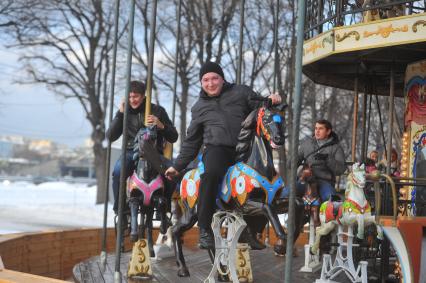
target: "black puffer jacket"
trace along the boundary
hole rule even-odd
[[[174,168],[179,171],[185,168],[196,156],[202,144],[231,147],[235,147],[238,141],[238,136],[241,128],[241,124],[250,112],[259,105],[259,101],[251,100],[252,97],[261,97],[247,86],[232,84],[225,82],[220,95],[215,97],[210,97],[202,90],[201,90],[199,99],[192,108],[192,119],[188,129],[186,138],[182,145],[181,151],[174,163]]]
[[[164,129],[158,129],[157,144],[163,146],[164,139],[171,143],[175,142],[178,138],[178,134],[176,129],[173,125],[168,116],[164,108],[155,104],[151,104],[151,111],[152,115],[156,116],[164,125]],[[145,127],[144,123],[145,109],[145,101],[136,109],[129,107],[128,114],[127,148],[128,149],[133,149],[134,141],[135,137],[137,133],[140,129]],[[114,141],[118,139],[122,135],[123,131],[123,123],[124,113],[117,111],[115,116],[111,123],[110,127],[107,131],[106,135],[109,140]],[[160,152],[162,152],[162,148],[159,148]]]

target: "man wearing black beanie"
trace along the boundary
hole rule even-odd
[[[182,145],[181,150],[172,167],[168,168],[165,174],[168,178],[175,176],[187,166],[197,155],[203,144],[203,156],[204,172],[201,176],[197,210],[200,233],[199,244],[200,248],[209,249],[214,249],[214,241],[211,229],[212,217],[215,211],[216,201],[219,185],[229,166],[235,164],[235,148],[242,123],[250,112],[258,107],[259,102],[251,99],[260,96],[247,86],[233,84],[226,82],[221,66],[214,62],[206,62],[200,69],[199,76],[201,83],[201,88],[199,99],[192,108],[192,119],[188,128],[186,137]],[[281,98],[277,93],[269,96],[273,104],[281,104]]]

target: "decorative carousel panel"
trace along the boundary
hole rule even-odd
[[[426,13],[400,17],[347,26],[340,27],[334,29],[335,39],[335,52],[345,52],[364,49],[377,48],[385,46],[399,45],[408,43],[421,42],[426,41]]]
[[[333,43],[333,39],[334,33],[332,29],[310,40],[305,42],[303,48],[303,65],[305,65],[318,60],[332,53],[334,49]]]
[[[414,63],[407,66],[405,80],[405,99],[406,103],[405,118],[405,131],[403,139],[402,159],[401,166],[403,176],[418,178],[426,178],[426,60]],[[416,199],[422,208],[424,205],[419,203],[426,198],[424,195],[426,188],[422,187],[405,186],[403,192],[405,192],[408,200],[412,200]],[[423,214],[423,208],[417,212]],[[412,203],[411,206],[417,206],[417,204]]]

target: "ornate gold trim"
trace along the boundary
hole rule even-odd
[[[425,28],[426,24],[426,21],[424,20],[419,20],[415,22],[412,26],[412,31],[416,33],[417,31],[417,26],[422,24]]]
[[[333,42],[332,36],[330,35],[331,36],[327,36],[323,38],[322,43],[323,44],[321,44],[323,48],[325,47],[325,43],[327,43],[332,44]]]
[[[305,50],[304,48],[303,53],[303,55],[306,55],[312,52],[312,54],[315,54],[317,49],[320,48],[324,47],[323,46],[315,41],[316,42],[314,42]]]
[[[384,38],[390,37],[389,36],[390,34],[396,32],[408,32],[408,25],[405,25],[401,27],[396,27],[395,29],[391,23],[390,25],[386,26],[381,26],[379,25],[376,31],[372,32],[366,31],[365,30],[363,35],[365,39],[366,38],[369,37],[373,35],[380,35]]]
[[[358,41],[360,38],[360,34],[356,31],[352,31],[348,32],[345,32],[343,36],[341,38],[339,34],[336,34],[336,41],[339,42],[343,41],[344,40],[352,35],[355,36],[355,40]]]

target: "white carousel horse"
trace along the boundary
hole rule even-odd
[[[353,226],[357,225],[358,231],[356,237],[361,240],[364,239],[364,229],[367,224],[376,224],[377,230],[377,238],[381,240],[383,236],[382,228],[375,223],[375,218],[371,213],[371,207],[366,198],[364,192],[364,188],[366,181],[366,174],[364,166],[357,163],[352,166],[352,172],[348,175],[344,202],[334,202],[328,201],[323,203],[320,208],[320,216],[321,226],[317,228],[315,241],[311,249],[312,253],[318,255],[320,242],[322,236],[327,235],[338,227],[338,248],[335,263],[331,266],[331,260],[329,255],[324,257],[323,268],[321,279],[326,279],[322,277],[330,276],[346,269],[346,274],[350,273],[354,279],[354,282],[366,282],[366,262],[361,262],[359,267],[355,269],[352,256],[353,238]],[[346,257],[343,256],[343,248],[346,247]],[[343,232],[344,227],[348,228],[347,234]],[[357,276],[361,271],[361,277]]]

